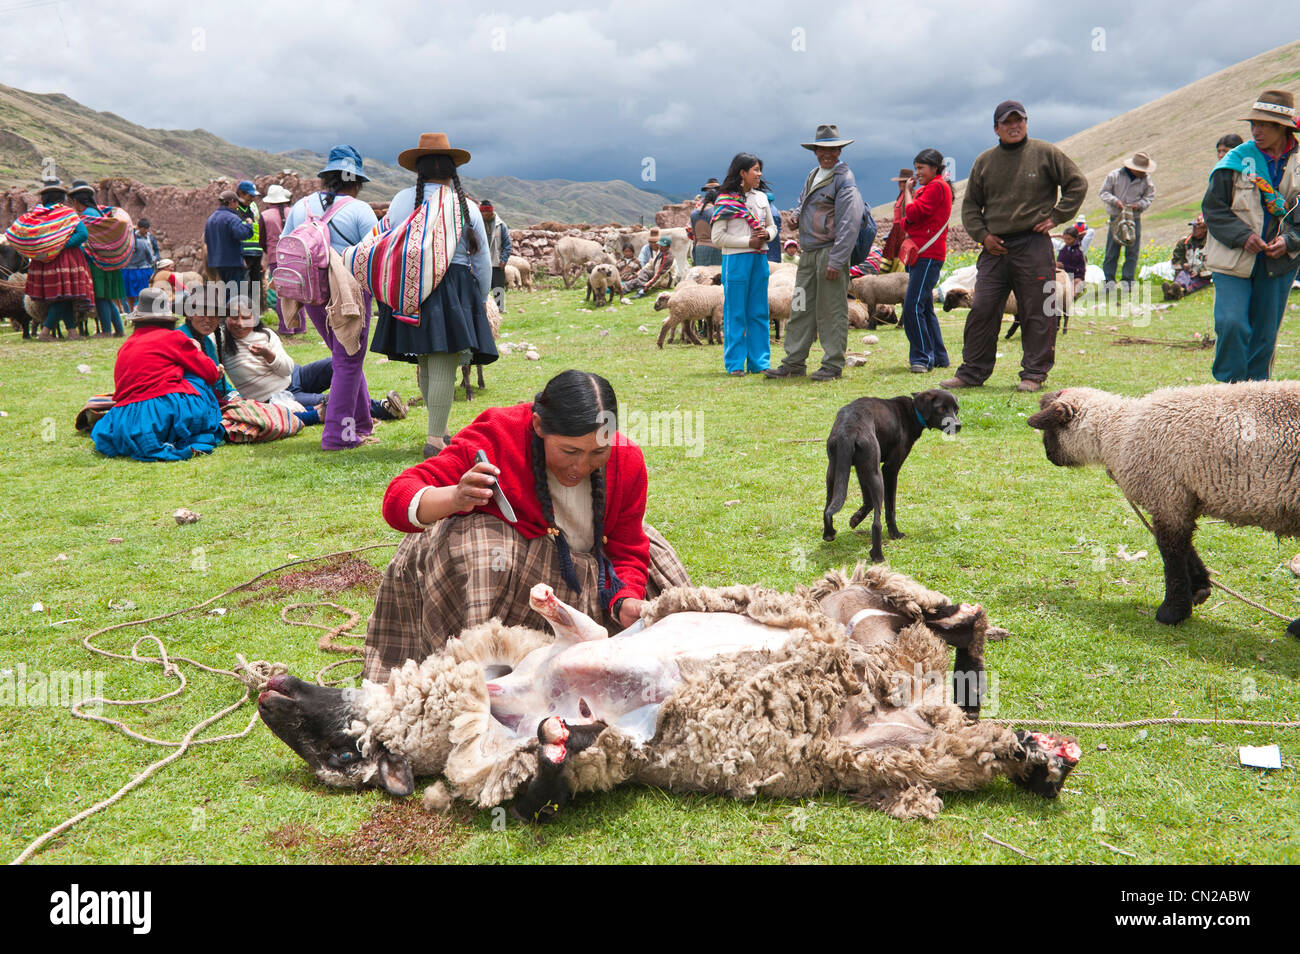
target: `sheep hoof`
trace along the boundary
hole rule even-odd
[[[1168,625],[1176,625],[1184,621],[1191,615],[1190,606],[1166,601],[1158,608],[1155,617],[1158,623]]]
[[[1286,629],[1287,634],[1293,637],[1300,638],[1300,618],[1295,619]]]
[[[1018,786],[1046,798],[1055,798],[1059,793],[1067,776],[1077,764],[1081,756],[1081,748],[1073,738],[1021,730],[1015,733],[1021,745],[1025,767],[1020,773],[1012,775],[1012,779]]]

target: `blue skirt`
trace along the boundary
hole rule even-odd
[[[125,289],[125,297],[130,298],[138,297],[139,293],[150,284],[154,271],[152,267],[147,266],[139,268],[124,268],[121,273],[123,278]]]
[[[91,435],[97,451],[109,457],[126,456],[146,462],[187,460],[197,453],[210,453],[225,440],[221,413],[211,390],[201,382],[190,381],[200,393],[196,395],[173,393],[134,403],[115,406],[95,424]]]
[[[473,363],[486,364],[496,360],[498,355],[483,303],[479,298],[479,284],[467,265],[454,264],[449,266],[441,281],[428,298],[421,303],[419,325],[393,319],[391,307],[377,301],[377,313],[370,350],[396,360],[414,362],[423,354],[471,352]]]

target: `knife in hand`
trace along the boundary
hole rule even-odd
[[[517,518],[511,505],[501,489],[495,476],[492,488],[493,499],[504,517],[511,523],[517,523]],[[481,449],[475,452],[475,463],[490,463],[489,459],[484,451]]]

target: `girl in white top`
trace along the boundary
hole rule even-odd
[[[767,243],[775,237],[777,230],[767,197],[758,187],[763,174],[761,160],[752,154],[740,153],[733,158],[716,201],[711,232],[712,243],[722,251],[722,282],[724,290],[724,365],[728,374],[736,376],[765,371],[770,363]]]

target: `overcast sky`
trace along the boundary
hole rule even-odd
[[[58,92],[148,127],[204,128],[241,145],[276,151],[305,147],[322,152],[340,140],[390,162],[423,131],[444,131],[474,155],[466,174],[585,180],[620,179],[668,193],[692,192],[710,175],[722,176],[736,151],[757,153],[783,207],[793,202],[813,159],[798,143],[811,139],[818,123],[833,122],[855,143],[843,152],[871,203],[886,201],[895,192],[887,179],[925,146],[953,156],[960,179],[977,153],[993,143],[991,108],[1005,97],[1025,102],[1033,137],[1057,140],[1300,35],[1300,4],[1265,3],[1266,18],[1225,13],[1223,2],[1081,2],[1065,5],[1025,0],[981,0],[977,3],[748,2],[729,5],[671,0],[596,0],[571,6],[501,0],[490,5],[451,2],[228,0],[219,3],[184,0],[0,0],[7,38],[0,53],[0,82],[36,92]]]

